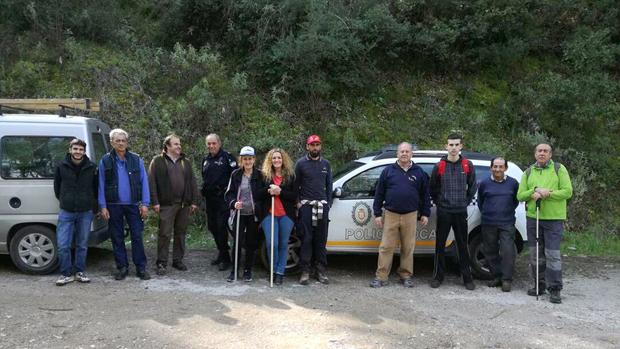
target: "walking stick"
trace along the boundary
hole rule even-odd
[[[234,268],[234,281],[237,281],[238,267],[238,254],[239,250],[238,246],[239,240],[239,232],[240,218],[241,214],[240,213],[240,209],[238,209],[236,213],[237,214],[236,221],[235,245],[235,249]]]
[[[273,195],[271,198],[271,230],[270,235],[271,239],[270,254],[270,287],[273,287],[274,267],[274,231],[275,209],[274,210],[275,203],[275,198]]]
[[[541,199],[536,200],[536,299],[538,302],[539,296],[539,215],[541,203]]]

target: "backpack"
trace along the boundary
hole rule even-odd
[[[468,176],[471,170],[469,165],[469,161],[465,157],[461,156],[461,164],[463,171]],[[438,164],[438,170],[437,172],[440,177],[445,173],[446,161],[445,159],[441,159]]]

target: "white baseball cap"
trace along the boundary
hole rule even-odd
[[[245,146],[243,147],[242,147],[240,152],[240,156],[255,156],[255,153],[254,148],[253,148],[249,146]]]

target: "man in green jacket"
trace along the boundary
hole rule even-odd
[[[190,161],[182,154],[180,138],[173,134],[166,137],[164,141],[162,154],[154,157],[149,167],[149,180],[152,206],[155,212],[159,214],[159,226],[156,271],[158,275],[165,275],[168,260],[170,240],[173,235],[172,267],[182,271],[188,270],[183,261],[185,250],[185,239],[190,214],[196,211],[200,202],[200,196]]]
[[[532,269],[532,275],[535,281],[536,265],[536,201],[540,200],[539,225],[539,288],[538,295],[543,294],[547,288],[550,293],[550,302],[555,303],[561,303],[560,293],[562,286],[560,243],[563,232],[563,223],[566,219],[566,209],[567,201],[572,195],[572,187],[569,175],[566,168],[562,165],[551,160],[552,154],[552,146],[547,143],[541,143],[536,146],[534,156],[537,161],[523,173],[517,195],[517,200],[526,202],[527,212],[527,226],[528,244],[530,251],[530,265]],[[534,287],[528,290],[528,295],[537,297],[536,284]]]

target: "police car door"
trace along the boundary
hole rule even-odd
[[[327,246],[330,251],[371,252],[376,252],[380,242],[382,231],[374,225],[372,209],[376,184],[382,172],[386,165],[381,165],[364,171],[354,176],[342,184],[340,197],[335,197],[330,211],[330,225]]]

